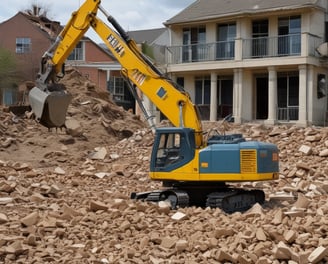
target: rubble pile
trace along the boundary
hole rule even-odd
[[[328,263],[328,199],[328,129],[316,127],[303,128],[285,125],[267,126],[260,124],[204,123],[204,130],[211,134],[215,129],[220,133],[241,133],[249,140],[253,139],[277,144],[280,150],[280,179],[272,182],[234,183],[242,187],[255,187],[265,190],[267,200],[261,205],[257,204],[247,212],[227,214],[219,209],[193,207],[171,210],[165,201],[156,204],[130,200],[130,193],[161,188],[161,183],[148,180],[150,154],[153,141],[153,134],[139,119],[117,107],[108,99],[83,82],[79,84],[71,74],[66,81],[73,89],[74,98],[68,116],[67,130],[46,130],[32,119],[18,118],[10,113],[0,112],[0,263],[201,263],[275,263]],[[74,93],[74,86],[84,87],[84,91]],[[120,123],[116,127],[115,122],[125,123],[122,131]]]
[[[95,84],[91,82],[85,77],[84,77],[77,71],[72,68],[67,68],[65,76],[61,81],[72,95],[73,99],[68,111],[69,120],[74,119],[83,120],[83,124],[84,126],[83,131],[89,128],[87,131],[91,134],[95,134],[95,130],[105,130],[115,138],[125,138],[131,136],[135,130],[146,125],[141,121],[139,117],[128,111],[124,111],[122,107],[117,106],[111,99],[110,94],[106,91],[101,91]]]

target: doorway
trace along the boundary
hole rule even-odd
[[[256,119],[263,120],[267,119],[268,117],[268,77],[259,77],[257,78],[256,79]]]
[[[217,111],[217,116],[219,119],[227,117],[228,115],[232,115],[233,107],[233,77],[227,76],[229,77],[222,77],[218,79],[217,86],[218,93],[217,94],[217,100],[218,104]]]

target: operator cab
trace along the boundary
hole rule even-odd
[[[173,170],[179,168],[189,162],[194,158],[195,152],[195,141],[194,130],[189,128],[184,128],[180,127],[176,128],[172,127],[173,128],[158,128],[156,131],[152,154],[151,158],[150,171],[155,172],[168,172]]]

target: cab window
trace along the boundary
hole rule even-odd
[[[170,134],[162,134],[160,140],[159,146],[156,157],[156,167],[164,167],[175,163],[181,160],[182,157],[181,154],[180,148],[181,138],[180,134],[176,133],[172,133]]]

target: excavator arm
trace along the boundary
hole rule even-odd
[[[100,0],[86,0],[82,6],[75,12],[73,12],[71,18],[58,37],[56,41],[45,54],[42,58],[40,73],[36,82],[37,86],[30,91],[30,100],[32,108],[40,122],[47,127],[58,127],[64,125],[67,108],[70,100],[70,96],[66,90],[56,84],[57,75],[61,72],[65,61],[75,47],[91,26],[104,42],[108,48],[122,66],[122,75],[135,87],[139,88],[150,100],[168,119],[175,127],[188,127],[194,129],[196,146],[199,148],[204,145],[203,139],[201,122],[197,108],[192,102],[188,94],[160,72],[149,59],[140,52],[134,40],[133,41],[112,16],[108,14],[102,6]],[[99,10],[106,16],[108,21],[114,28],[114,30],[96,15]]]

